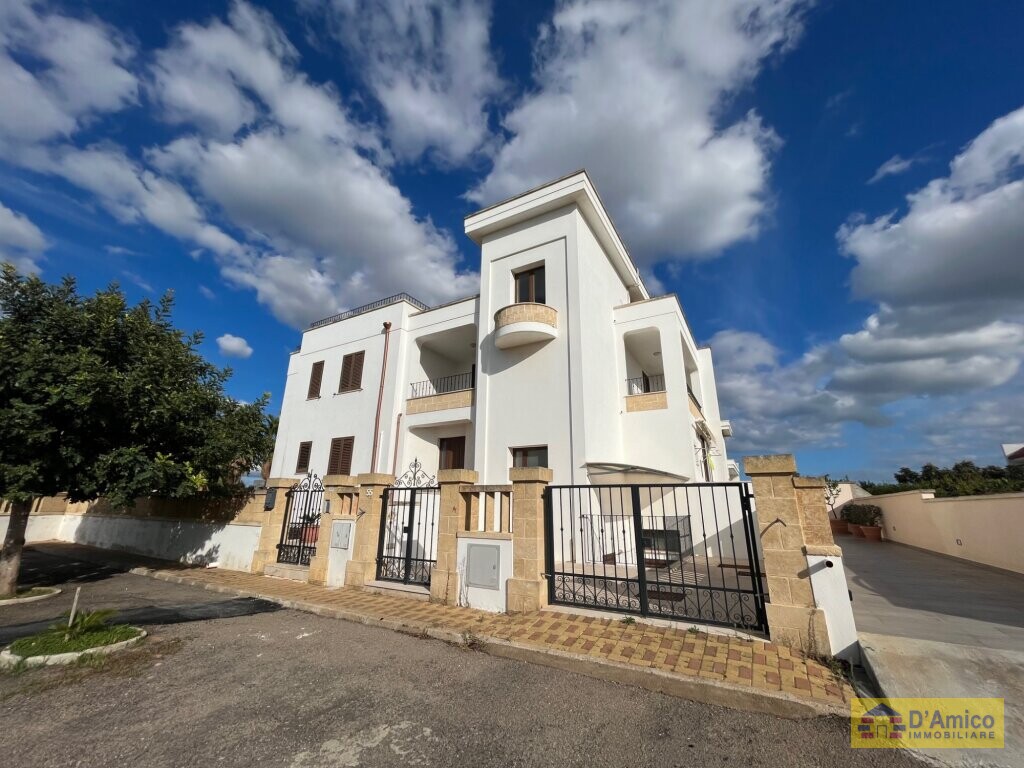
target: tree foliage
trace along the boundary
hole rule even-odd
[[[863,481],[859,485],[874,495],[921,489],[934,490],[937,497],[949,497],[1017,492],[1024,491],[1024,466],[1006,467],[993,465],[978,467],[973,461],[964,460],[954,464],[951,468],[941,468],[932,463],[924,464],[919,472],[907,467],[900,468],[894,475],[895,483],[875,483]]]
[[[0,286],[0,496],[16,501],[64,492],[74,501],[106,496],[113,504],[129,504],[139,496],[184,497],[200,493],[229,494],[238,489],[238,474],[259,465],[273,450],[266,407],[268,395],[246,405],[226,395],[223,388],[231,372],[208,363],[196,350],[202,334],[186,335],[171,325],[172,295],[130,306],[117,284],[86,297],[79,296],[74,279],[66,278],[58,285],[19,275],[11,265],[4,265]]]

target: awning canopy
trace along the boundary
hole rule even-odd
[[[587,462],[585,466],[587,470],[589,479],[592,485],[639,484],[660,484],[685,483],[690,481],[689,477],[643,466],[613,462]]]

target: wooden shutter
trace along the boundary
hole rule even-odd
[[[311,372],[307,394],[307,399],[314,399],[320,396],[324,365],[324,361],[319,361],[314,363]]]
[[[295,472],[298,474],[303,474],[308,472],[312,445],[312,442],[301,442],[299,446],[298,457]]]
[[[349,475],[351,472],[351,467],[354,442],[354,436],[334,438],[331,443],[327,474],[332,475],[338,474],[343,475]]]
[[[344,355],[339,388],[339,392],[345,392],[359,389],[361,386],[361,381],[364,359],[364,351]]]

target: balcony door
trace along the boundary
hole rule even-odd
[[[441,438],[439,442],[439,469],[443,470],[450,469],[465,469],[465,436],[454,437]]]

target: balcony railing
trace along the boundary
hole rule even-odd
[[[466,373],[462,373],[444,377],[412,383],[411,388],[410,399],[426,397],[469,389],[475,387],[475,372],[471,371]]]
[[[664,374],[653,374],[627,379],[627,394],[632,395],[652,393],[665,391],[665,383]]]
[[[695,395],[691,387],[687,384],[687,389],[689,397],[691,401],[696,407],[696,408],[702,412],[702,407],[700,402]]]

